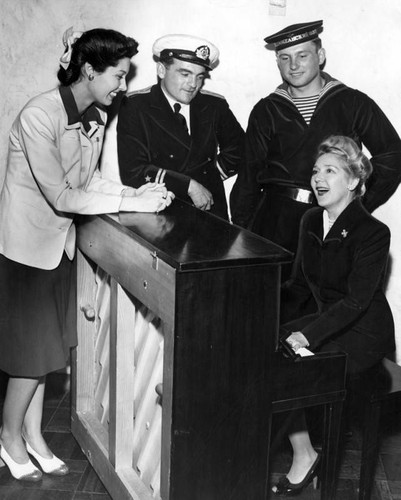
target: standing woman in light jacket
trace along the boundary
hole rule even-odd
[[[365,191],[365,184],[372,172],[372,164],[352,139],[344,136],[331,136],[320,145],[312,173],[311,184],[319,206],[308,210],[302,218],[298,248],[291,279],[283,286],[281,335],[295,352],[302,347],[308,347],[311,351],[332,352],[344,352],[348,354],[347,365],[348,374],[360,373],[377,364],[388,354],[394,350],[394,327],[392,314],[383,290],[390,243],[390,232],[387,226],[368,213],[362,204],[361,198]],[[281,496],[292,496],[301,492],[317,475],[320,463],[320,456],[312,446],[302,411],[298,415],[289,437],[294,453],[292,465],[287,475],[282,477],[273,490]],[[317,305],[317,313],[306,315],[302,310],[312,293]]]
[[[126,77],[129,70],[131,57],[137,53],[137,42],[113,30],[96,29],[81,33],[69,29],[64,35],[65,52],[60,60],[59,87],[34,98],[21,110],[10,131],[8,164],[0,201],[0,368],[10,375],[4,404],[0,444],[1,465],[6,464],[16,479],[36,481],[41,479],[42,473],[30,460],[29,455],[35,457],[43,472],[56,475],[68,474],[68,467],[50,451],[41,433],[41,424],[46,374],[67,366],[70,347],[76,345],[74,258],[75,246],[74,214],[97,214],[122,211],[136,211],[153,212],[162,210],[171,203],[173,196],[163,185],[149,184],[136,189],[102,178],[98,167],[107,116],[102,106],[109,106],[118,93],[126,90]]]

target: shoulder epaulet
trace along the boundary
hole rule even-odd
[[[225,97],[223,95],[213,92],[203,89],[201,89],[200,92],[201,93],[205,95],[209,95],[215,97],[225,100]]]
[[[142,89],[135,90],[126,94],[127,97],[134,97],[137,95],[141,95],[145,94],[150,93],[152,86],[147,87]]]

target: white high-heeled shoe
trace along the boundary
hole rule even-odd
[[[58,476],[63,476],[69,474],[69,469],[67,465],[61,460],[53,454],[53,457],[49,459],[43,457],[32,448],[26,440],[27,452],[35,458],[39,464],[44,473],[55,475]]]
[[[0,445],[0,465],[7,465],[13,477],[18,480],[36,482],[42,479],[42,473],[29,459],[27,463],[21,464],[14,461],[10,456],[5,449],[3,445]]]

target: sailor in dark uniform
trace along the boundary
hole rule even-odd
[[[218,61],[219,51],[214,45],[206,40],[187,35],[168,35],[156,40],[153,46],[153,53],[157,61],[157,71],[159,83],[146,89],[134,92],[124,98],[118,115],[117,136],[119,166],[121,179],[126,185],[139,186],[148,181],[165,183],[168,190],[174,192],[176,196],[191,203],[200,209],[209,211],[224,218],[228,217],[226,199],[223,180],[237,173],[243,162],[244,132],[223,97],[206,91],[202,89],[205,78]]]
[[[371,155],[373,174],[368,184],[364,202],[365,208],[370,212],[387,201],[395,191],[401,179],[401,143],[398,134],[376,103],[362,92],[350,88],[321,70],[325,63],[325,53],[318,35],[323,31],[322,20],[290,26],[275,34],[266,38],[267,48],[275,50],[279,69],[284,82],[274,92],[258,102],[251,113],[246,135],[246,165],[240,172],[231,194],[231,209],[234,223],[245,226],[292,251],[296,251],[300,220],[304,212],[315,203],[310,187],[310,177],[318,145],[331,134],[343,135],[351,138],[360,146],[365,146]]]

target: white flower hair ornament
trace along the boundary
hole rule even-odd
[[[64,32],[62,40],[64,45],[66,49],[60,59],[60,65],[66,70],[68,69],[71,59],[72,51],[72,47],[76,40],[82,36],[83,32],[81,31],[74,31],[72,26]]]

